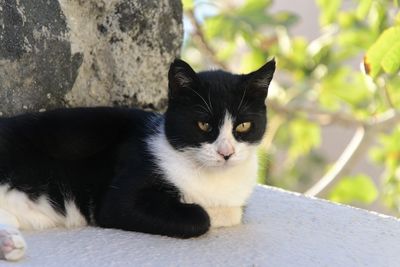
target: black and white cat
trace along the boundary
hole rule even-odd
[[[17,260],[24,256],[26,244],[18,229],[38,230],[53,227],[77,227],[89,224],[104,227],[186,238],[199,236],[207,232],[209,228],[235,225],[241,222],[243,207],[256,182],[257,170],[256,150],[266,130],[266,111],[265,100],[276,63],[272,60],[256,71],[246,75],[236,75],[222,71],[194,72],[188,64],[177,59],[169,69],[169,98],[168,109],[164,115],[134,109],[112,108],[107,107],[62,109],[40,113],[35,113],[0,119],[0,257],[7,260]]]

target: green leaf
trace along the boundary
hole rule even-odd
[[[244,15],[247,14],[251,14],[258,13],[261,9],[262,11],[264,10],[272,4],[272,1],[270,0],[247,0],[244,5],[240,8],[240,13]]]
[[[371,6],[370,11],[367,17],[367,20],[369,25],[372,30],[378,33],[380,33],[389,26],[388,25],[387,23],[389,18],[389,13],[391,12],[388,12],[389,7],[388,5],[383,3],[385,1],[374,1],[374,4]]]
[[[322,25],[326,25],[331,23],[336,20],[341,4],[342,0],[316,0],[317,3],[321,9],[320,21]]]
[[[281,11],[276,13],[275,13],[274,17],[276,26],[282,26],[289,27],[292,25],[293,25],[298,22],[300,18],[299,17],[298,15],[285,11]]]
[[[267,59],[266,55],[259,50],[254,50],[252,51],[244,54],[241,61],[242,62],[241,67],[241,72],[244,73],[248,73],[255,70],[259,68],[266,63],[266,59]]]
[[[329,195],[329,199],[332,201],[348,204],[352,203],[356,203],[369,204],[376,200],[378,193],[377,189],[371,178],[362,174],[354,176],[348,176],[343,178],[332,190]]]
[[[194,7],[194,0],[182,0],[183,8],[185,10],[192,10]]]
[[[258,149],[258,182],[262,184],[265,184],[268,171],[268,153],[266,149],[261,147],[261,148]]]
[[[270,5],[272,1],[266,0],[252,0],[247,2],[244,6],[234,11],[230,11],[229,14],[233,17],[235,17],[242,26],[240,27],[246,27],[255,30],[266,25],[275,26],[289,26],[298,21],[298,16],[290,12],[283,11],[272,14],[267,14],[266,10]]]
[[[400,25],[400,13],[399,11],[396,15],[395,19],[395,23],[396,25]]]
[[[381,65],[383,69],[386,73],[393,74],[397,72],[397,71],[400,67],[400,39],[399,37],[399,41],[390,48],[390,49],[385,55],[382,59]]]
[[[388,170],[392,170],[396,169],[399,165],[400,159],[400,126],[397,126],[391,133],[387,133],[379,135],[379,146],[376,146],[374,149],[370,150],[370,157],[376,162],[380,163],[384,163],[387,169]]]
[[[371,7],[373,1],[371,0],[361,0],[363,1],[359,1],[359,4],[356,11],[357,17],[358,19],[362,19],[366,17]]]
[[[364,60],[364,63],[366,71],[369,74],[373,77],[376,77],[382,69],[388,73],[395,73],[399,69],[400,65],[400,26],[396,26],[387,29],[382,33],[378,39],[368,50]]]
[[[215,38],[223,38],[227,41],[233,41],[239,29],[238,21],[236,19],[229,16],[218,15],[216,16],[210,17],[205,19],[203,30],[204,28],[205,35],[208,40],[211,40]]]
[[[289,125],[288,132],[289,130],[292,140],[292,144],[289,150],[289,156],[292,158],[296,158],[302,155],[309,153],[312,148],[316,147],[320,144],[321,138],[321,130],[319,126],[304,119],[296,119],[291,121]]]
[[[392,103],[394,107],[400,107],[400,92],[399,87],[400,89],[400,75],[396,75],[398,76],[392,76],[388,82],[386,83],[388,94],[389,95],[390,95]]]
[[[359,54],[361,49],[362,50],[366,50],[375,42],[377,35],[374,35],[369,29],[365,28],[356,28],[358,29],[354,29],[346,31],[342,31],[342,32],[338,34],[338,39],[339,43],[344,51],[348,50],[349,48],[353,48],[357,49],[357,54]]]
[[[234,54],[237,53],[237,44],[234,42],[221,42],[221,46],[225,47],[223,48],[225,49],[218,49],[216,52],[217,55],[216,55],[219,60],[224,61],[231,59]]]
[[[355,15],[351,13],[347,12],[342,12],[338,14],[338,22],[341,27],[346,28],[353,28],[356,23],[356,19],[357,19]]]
[[[335,110],[339,108],[343,102],[349,105],[354,109],[362,109],[371,102],[371,92],[367,88],[367,79],[362,73],[353,71],[347,67],[342,67],[336,71],[332,71],[326,75],[319,85],[320,92],[319,101],[323,107],[331,110]]]

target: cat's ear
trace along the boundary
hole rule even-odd
[[[168,75],[169,85],[169,96],[170,98],[178,95],[185,91],[189,88],[193,88],[198,81],[197,73],[191,68],[189,64],[184,61],[179,59],[175,59],[175,60],[170,66]]]
[[[247,86],[249,89],[248,93],[256,97],[261,97],[266,98],[268,93],[268,89],[274,73],[275,71],[275,65],[276,67],[275,59],[272,59],[260,68],[257,70],[253,72],[246,75],[247,81]]]

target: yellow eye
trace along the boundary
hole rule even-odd
[[[251,126],[251,122],[245,122],[240,124],[236,127],[235,131],[236,129],[236,132],[240,133],[244,133],[249,131]]]
[[[210,124],[206,122],[199,122],[201,121],[198,122],[198,126],[202,131],[206,132],[210,132],[212,128]]]

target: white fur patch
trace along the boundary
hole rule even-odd
[[[0,259],[4,259],[10,261],[16,261],[20,259],[24,256],[26,249],[26,243],[23,237],[20,232],[16,228],[6,225],[0,225]]]
[[[14,189],[10,190],[8,186],[2,185],[0,188],[0,224],[4,224],[13,226],[17,228],[29,230],[37,230],[60,226],[67,227],[74,227],[86,225],[86,221],[73,202],[68,202],[65,204],[66,208],[66,217],[54,210],[46,196],[42,196],[34,201],[30,200],[25,193]]]
[[[237,225],[241,223],[241,222],[243,211],[242,207],[207,207],[209,208],[205,208],[210,217],[211,221],[211,226],[214,228],[223,227],[227,227]]]
[[[228,155],[234,155],[235,151],[235,149],[238,145],[238,143],[235,139],[232,133],[233,125],[232,119],[230,115],[226,114],[224,121],[219,131],[219,135],[215,142],[211,145],[213,145],[215,150],[218,154],[227,156]]]
[[[221,222],[221,218],[225,217],[221,213],[224,209],[220,209],[218,213],[218,218],[211,218],[211,221],[218,221],[218,225],[228,226],[239,223],[241,216],[231,212],[228,208],[233,208],[237,210],[241,210],[252,191],[257,179],[257,163],[256,146],[237,142],[232,135],[232,122],[228,115],[221,127],[222,131],[216,142],[209,144],[204,144],[201,148],[189,149],[183,152],[179,152],[172,147],[167,140],[163,130],[148,142],[151,149],[158,161],[160,172],[166,175],[166,179],[178,188],[183,195],[183,201],[187,203],[195,203],[200,205],[206,209],[211,208],[227,208],[226,218],[227,222]],[[225,161],[222,156],[217,153],[218,141],[226,139],[234,146],[235,152],[228,161]],[[209,212],[209,216],[213,216],[214,212]],[[234,214],[231,217],[228,213]],[[240,218],[238,222],[235,218]]]
[[[66,215],[65,219],[64,224],[65,227],[70,228],[79,227],[87,225],[87,221],[86,220],[80,212],[74,202],[70,201],[65,204],[66,211]]]

